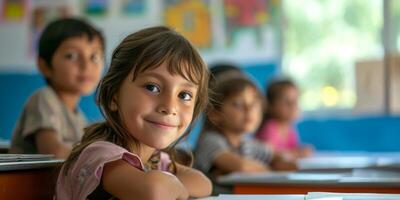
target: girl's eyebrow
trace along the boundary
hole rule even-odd
[[[163,82],[167,82],[167,79],[163,74],[155,72],[145,72],[140,76],[144,77],[142,76],[147,76],[155,78],[161,80]],[[180,84],[181,85],[186,87],[195,88],[193,89],[197,88],[197,85],[185,79],[185,82]]]

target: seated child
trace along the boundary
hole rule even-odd
[[[194,153],[195,157],[195,167],[199,169],[206,174],[215,182],[218,176],[233,172],[262,172],[269,171],[271,167],[275,169],[295,169],[294,163],[284,161],[278,156],[273,155],[273,153],[265,148],[263,144],[247,136],[247,133],[252,133],[259,125],[261,121],[263,104],[262,96],[255,84],[243,75],[237,75],[227,79],[220,78],[215,76],[210,83],[211,96],[210,97],[211,102],[207,108],[205,124]],[[218,184],[214,184],[214,194],[231,192],[229,188],[220,187]]]
[[[266,93],[267,102],[268,104],[264,118],[264,121],[261,127],[255,137],[275,151],[280,152],[287,157],[294,158],[298,158],[308,156],[312,154],[312,148],[309,146],[300,146],[298,136],[293,124],[298,116],[299,109],[298,108],[298,99],[299,93],[295,84],[291,80],[281,80],[277,80],[271,83],[268,87]]]
[[[12,142],[10,153],[41,154],[54,154],[56,158],[66,158],[72,149],[72,145],[80,140],[83,134],[83,129],[87,124],[84,115],[78,106],[81,96],[91,93],[99,81],[103,67],[104,42],[102,34],[92,26],[86,22],[80,19],[67,18],[57,20],[49,24],[44,30],[39,40],[38,59],[38,66],[48,85],[36,91],[28,100],[18,121],[13,134]]]
[[[81,142],[75,147],[61,169],[57,182],[56,193],[56,199],[159,199],[171,200],[208,196],[211,192],[211,183],[208,178],[196,170],[177,163],[164,152],[171,152],[176,143],[188,134],[193,120],[197,118],[208,102],[208,91],[207,82],[209,77],[207,68],[197,51],[185,38],[176,32],[166,27],[154,27],[141,30],[126,37],[117,47],[113,53],[109,70],[100,83],[97,92],[97,100],[106,121],[91,126],[87,128]]]

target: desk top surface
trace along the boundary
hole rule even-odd
[[[303,185],[326,186],[355,186],[353,185],[362,186],[383,186],[381,187],[390,186],[395,186],[400,187],[400,171],[392,171],[372,169],[355,169],[349,172],[338,173],[322,172],[279,172],[259,173],[247,174],[235,173],[217,178],[219,183],[225,185],[251,184],[288,185]]]
[[[0,171],[26,170],[29,169],[37,169],[41,168],[52,167],[61,164],[64,160],[54,159],[54,155],[48,154],[0,154]]]

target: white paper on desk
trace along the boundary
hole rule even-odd
[[[220,195],[214,200],[305,200],[305,196],[303,195]]]
[[[306,196],[306,200],[400,200],[400,195],[396,194],[387,194],[367,193],[337,193],[317,192],[309,192]]]

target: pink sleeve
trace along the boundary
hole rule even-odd
[[[57,183],[56,191],[57,199],[86,199],[87,196],[93,192],[100,183],[104,165],[107,163],[121,159],[127,162],[138,169],[143,170],[143,164],[138,156],[129,152],[125,149],[112,143],[100,141],[102,142],[95,142],[84,149],[77,160],[69,171],[67,176],[63,176],[63,169],[60,174]]]
[[[299,145],[299,141],[297,132],[293,129],[290,132],[290,138],[289,136],[288,140],[289,138],[288,145],[290,149],[294,149],[298,147]]]
[[[167,153],[163,152],[161,152],[160,157],[160,161],[159,170],[165,171],[169,171],[169,167],[172,161],[171,161],[170,157]]]

